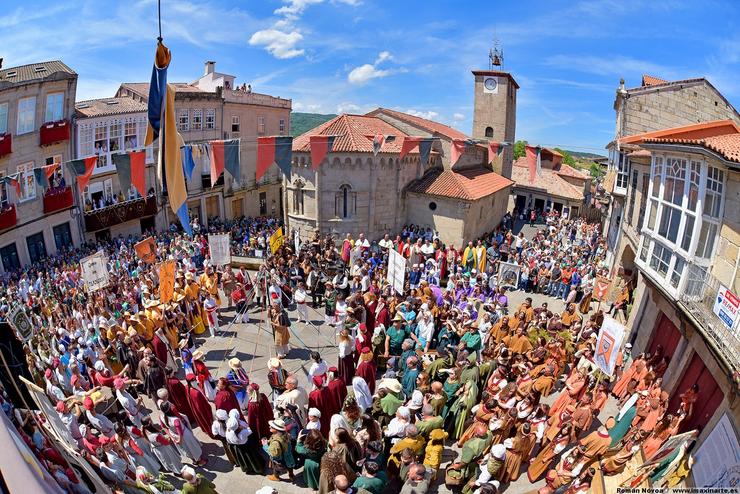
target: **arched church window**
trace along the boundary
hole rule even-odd
[[[353,191],[350,185],[346,184],[340,186],[338,191],[335,196],[335,217],[344,218],[349,218],[356,213],[356,192]]]
[[[494,137],[493,136],[493,128],[489,126],[490,127],[486,127],[485,132],[485,137],[490,138]]]
[[[303,188],[304,184],[300,181],[296,181],[294,185],[293,196],[293,213],[299,215],[304,215],[304,193]]]

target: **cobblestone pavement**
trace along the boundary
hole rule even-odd
[[[226,362],[229,358],[237,357],[241,360],[252,381],[259,384],[263,392],[268,393],[270,389],[266,379],[268,359],[274,355],[272,334],[263,312],[249,312],[250,319],[247,324],[229,324],[235,311],[225,310],[221,312],[221,332],[214,338],[199,339],[197,344],[206,355],[206,361],[214,378],[225,375],[228,370]],[[205,476],[214,481],[220,494],[241,492],[251,493],[266,485],[273,486],[279,494],[308,493],[313,491],[305,487],[300,470],[296,471],[296,482],[272,482],[261,476],[250,476],[233,467],[226,459],[221,445],[196,429],[195,434],[204,444],[204,449],[208,456],[208,463],[204,469],[199,469]],[[298,377],[300,385],[310,390],[307,377],[310,351],[317,350],[330,365],[335,365],[337,358],[334,328],[323,324],[323,311],[309,310],[313,325],[308,325],[293,323],[291,338],[291,351],[283,361],[284,367]],[[510,307],[516,307],[528,296],[532,296],[534,307],[548,300],[551,310],[562,310],[562,302],[547,296],[516,291],[509,293]],[[543,480],[535,484],[530,484],[525,473],[517,481],[501,491],[514,494],[534,492],[545,484]],[[459,448],[448,446],[445,451],[443,467],[458,456]],[[445,486],[442,474],[429,492],[447,493],[452,492]],[[616,412],[616,403],[611,399],[599,418],[603,420]],[[543,402],[550,403],[558,396],[556,391]],[[595,419],[593,429],[597,428],[601,421]],[[295,321],[297,315],[291,311],[291,320]],[[531,232],[525,231],[525,236],[530,236]]]

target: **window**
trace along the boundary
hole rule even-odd
[[[64,166],[59,166],[51,177],[49,177],[49,181],[50,187],[62,187],[63,171]],[[54,155],[45,159],[45,165],[48,166],[56,163],[61,164],[63,160],[62,159],[62,155]]]
[[[639,170],[632,170],[632,176],[631,185],[629,194],[627,217],[627,222],[631,227],[633,224],[633,216],[636,198],[639,174]]]
[[[35,111],[36,97],[29,97],[18,101],[17,133],[19,135],[35,131]]]
[[[94,154],[94,147],[93,142],[94,134],[94,130],[92,125],[84,125],[79,127],[79,155],[85,157],[90,156]]]
[[[203,130],[202,129],[203,120],[203,115],[202,110],[198,109],[197,110],[193,110],[192,121],[192,130],[197,131]]]
[[[335,197],[335,217],[344,218],[348,218],[356,213],[356,193],[352,191],[351,186],[345,184],[345,185],[340,186],[339,191]]]
[[[30,261],[33,263],[37,262],[46,257],[47,254],[43,235],[43,231],[26,238]]]
[[[178,131],[189,131],[189,109],[179,109],[178,112]]]
[[[650,261],[650,267],[659,273],[664,276],[668,271],[671,260],[671,251],[655,241],[652,254]]]
[[[704,215],[713,218],[719,218],[721,209],[723,189],[724,175],[723,171],[713,167],[709,167],[707,175],[706,193],[703,211]]]
[[[676,243],[681,216],[681,209],[665,206],[662,209],[659,227],[658,230],[658,235],[659,235],[672,243]]]
[[[138,144],[137,127],[136,122],[126,122],[124,125],[124,149],[129,150],[138,149]]]
[[[5,271],[20,269],[21,265],[19,259],[17,248],[15,242],[4,247],[0,248],[0,257]]]
[[[696,256],[709,259],[712,255],[717,235],[717,225],[709,222],[704,221],[701,228],[696,252]]]
[[[430,210],[432,210],[433,211],[437,209],[437,205],[436,202],[432,201],[433,202],[430,202],[428,206]]]
[[[263,216],[267,214],[267,203],[266,192],[260,192],[259,195],[259,201],[260,215]]]
[[[490,138],[494,137],[493,136],[493,128],[489,126],[490,127],[486,127],[484,133],[485,133],[485,137]]]
[[[108,144],[108,135],[107,137],[108,127],[104,123],[103,125],[97,126],[94,131],[94,153],[99,157],[95,168],[101,168],[107,166]]]
[[[263,116],[258,116],[257,119],[257,131],[258,135],[263,135],[265,132],[265,117]]]
[[[109,131],[109,140],[108,151],[111,153],[116,153],[122,149],[121,143],[122,131],[122,126],[120,123],[110,124]]]
[[[8,103],[0,103],[0,135],[6,133],[8,128],[7,126],[8,108]]]
[[[665,178],[664,185],[663,200],[677,205],[681,205],[684,194],[687,160],[675,158],[671,158],[667,163],[665,169]]]
[[[238,115],[234,115],[233,117],[232,115],[231,132],[234,133],[239,133],[240,131],[240,118]]]
[[[616,156],[617,162],[616,166],[617,176],[616,174],[615,188],[614,192],[617,193],[626,194],[630,173],[630,163],[626,153],[619,152]]]
[[[69,248],[73,247],[73,243],[72,238],[69,222],[67,222],[57,226],[53,227],[53,231],[56,247],[58,251],[65,250]]]
[[[35,165],[32,161],[27,163],[18,165],[17,172],[21,175],[19,176],[21,194],[19,198],[18,198],[20,202],[33,199],[36,197],[36,184],[33,170]]]
[[[682,274],[686,265],[686,261],[679,257],[677,257],[675,263],[671,276],[670,280],[671,284],[674,288],[678,288]]]
[[[54,122],[64,119],[64,113],[63,109],[64,99],[64,93],[53,93],[47,95],[46,101],[45,118],[44,123]]]
[[[2,180],[0,180],[0,208],[4,209],[9,207],[8,185]],[[4,178],[6,174],[4,171],[0,171],[0,179]]]
[[[304,195],[303,188],[302,184],[299,183],[295,185],[293,193],[293,213],[299,215],[304,215]]]
[[[279,122],[279,131],[280,135],[284,135],[286,130],[286,125],[285,119],[280,119]]]
[[[208,109],[206,110],[205,121],[205,127],[207,130],[211,130],[216,128],[215,125],[215,109]]]

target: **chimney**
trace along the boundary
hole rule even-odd
[[[204,75],[207,75],[215,72],[215,61],[206,61],[205,64],[205,70]]]

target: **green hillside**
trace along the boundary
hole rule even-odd
[[[334,114],[323,114],[311,113],[291,112],[291,122],[290,127],[292,136],[298,136],[333,118],[337,116]]]

